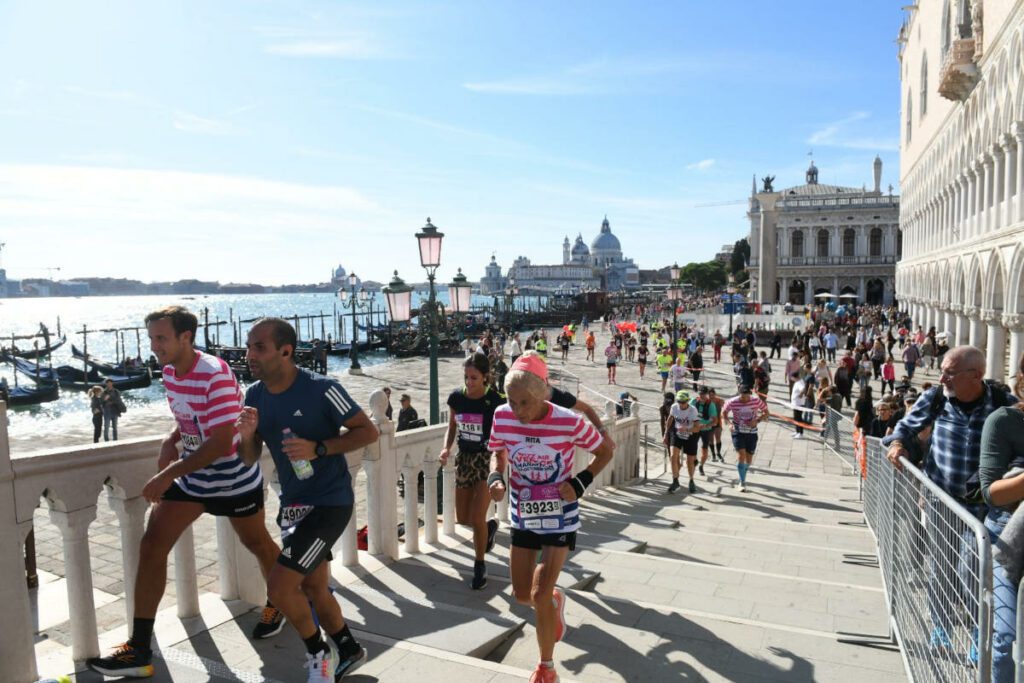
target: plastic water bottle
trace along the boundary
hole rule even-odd
[[[314,470],[311,461],[299,459],[292,459],[291,462],[295,476],[300,480],[304,480],[313,476]],[[296,437],[290,428],[285,428],[282,433],[282,442],[285,442]]]

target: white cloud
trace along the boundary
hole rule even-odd
[[[866,126],[856,124],[869,120],[872,116],[867,112],[858,111],[842,119],[827,124],[818,130],[814,131],[807,140],[807,144],[854,149],[858,149],[882,151],[894,151],[899,149],[899,143],[897,137],[881,137],[866,135],[862,132]]]
[[[229,135],[236,134],[240,131],[232,124],[225,121],[203,117],[183,111],[174,111],[172,126],[176,129],[185,132],[209,135]]]
[[[716,164],[716,160],[712,158],[707,158],[709,159],[704,159],[686,166],[686,169],[689,170],[704,171],[709,169]]]

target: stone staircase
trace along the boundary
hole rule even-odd
[[[697,494],[666,494],[667,479],[640,481],[599,492],[584,499],[584,530],[558,582],[567,592],[568,637],[555,650],[562,681],[854,681],[870,677],[873,683],[906,680],[900,653],[890,646],[880,574],[875,563],[873,538],[862,522],[855,478],[836,474],[840,465],[813,440],[792,441],[784,428],[772,423],[762,438],[763,467],[753,468],[747,494],[735,491],[733,467],[709,463]],[[488,562],[489,584],[482,592],[468,590],[473,561],[467,531],[458,528],[457,535],[388,564],[369,560],[352,569],[335,568],[339,599],[349,623],[370,652],[370,660],[347,681],[525,681],[536,664],[537,654],[531,611],[513,603],[508,572],[508,536],[503,531]],[[171,607],[158,618],[157,639],[161,651],[157,681],[301,681],[302,645],[289,629],[274,639],[253,643],[248,637],[259,610],[204,593],[201,618],[179,621]],[[101,634],[104,647],[125,639],[120,629]],[[102,680],[80,672],[78,681]]]

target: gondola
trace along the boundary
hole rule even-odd
[[[22,350],[15,347],[9,348],[5,348],[4,352],[9,353],[19,358],[30,359],[40,358],[48,356],[54,351],[62,346],[66,343],[66,336],[62,336],[56,343],[37,349]]]
[[[34,387],[20,386],[10,387],[5,382],[0,384],[0,401],[4,401],[9,406],[20,406],[37,405],[45,402],[56,401],[59,397],[59,388],[57,384],[39,384]]]
[[[89,353],[88,356],[72,344],[71,348],[72,354],[76,359],[84,359],[88,366],[96,370],[105,375],[121,375],[127,377],[132,377],[150,374],[150,368],[146,366],[139,368],[126,368],[124,363],[117,364],[113,364],[97,359]]]
[[[113,374],[102,374],[94,369],[87,374],[81,369],[66,365],[62,365],[55,368],[41,366],[37,368],[36,364],[4,354],[3,359],[14,364],[17,371],[21,372],[38,383],[57,383],[62,387],[80,390],[87,390],[93,386],[103,384],[109,379],[113,381],[114,387],[120,391],[147,387],[151,385],[151,378],[149,374],[134,376],[128,376]]]

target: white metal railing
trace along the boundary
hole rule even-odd
[[[88,537],[90,524],[96,519],[98,498],[105,493],[120,525],[127,622],[133,617],[132,597],[147,504],[140,494],[143,486],[153,474],[160,438],[143,438],[107,444],[48,450],[12,458],[8,446],[6,405],[0,402],[0,539],[9,550],[0,555],[0,604],[5,605],[6,637],[0,640],[0,680],[12,683],[28,683],[38,678],[34,649],[34,624],[22,553],[9,549],[23,547],[41,497],[47,501],[50,516],[61,535],[64,548],[73,658],[77,661],[100,654]],[[440,469],[438,459],[447,425],[443,424],[395,433],[394,423],[385,418],[387,399],[382,390],[370,394],[368,412],[380,431],[380,440],[346,456],[353,482],[363,482],[367,504],[368,553],[385,562],[399,558],[397,527],[397,479],[400,472],[410,484],[424,471],[424,507],[421,512],[416,494],[404,496],[405,552],[419,553],[418,519],[424,519],[423,543],[432,544],[438,540],[436,477]],[[227,520],[217,518],[219,589],[222,599],[239,599],[262,605],[267,593],[256,559],[241,544]],[[615,459],[594,481],[594,488],[617,485],[637,477],[640,445],[639,405],[630,417],[616,418],[613,404],[607,404],[603,420],[616,444]],[[175,546],[177,615],[187,617],[199,615],[199,596],[195,565],[195,553],[191,532],[186,532]],[[453,461],[442,470],[442,532],[447,535],[455,534]],[[339,542],[341,565],[352,566],[362,563],[355,533],[359,525],[354,513]],[[273,463],[265,452],[262,461],[267,482],[273,478]],[[589,459],[583,451],[575,460],[577,471],[586,467]],[[507,520],[507,502],[498,509]],[[356,478],[361,467],[366,478]]]

